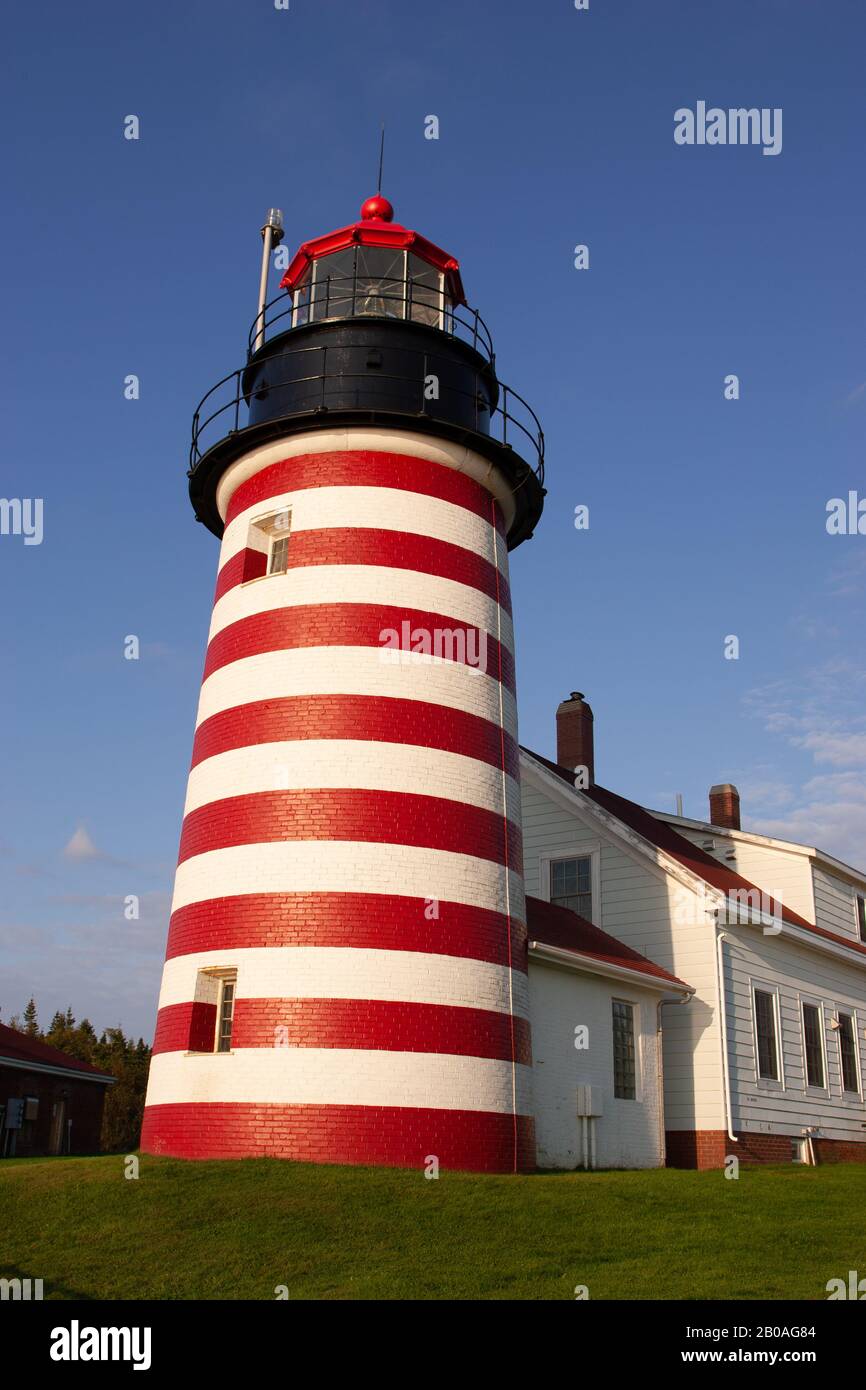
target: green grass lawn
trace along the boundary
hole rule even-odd
[[[721,1174],[674,1171],[572,1173],[503,1177],[444,1172],[435,1182],[407,1170],[315,1166],[268,1160],[192,1163],[143,1156],[138,1180],[124,1179],[124,1160],[118,1157],[10,1160],[0,1163],[0,1276],[43,1278],[46,1299],[273,1299],[276,1286],[287,1285],[291,1299],[573,1299],[576,1284],[588,1285],[590,1299],[825,1299],[827,1279],[866,1269],[866,1165],[743,1169],[737,1181]]]

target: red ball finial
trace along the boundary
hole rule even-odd
[[[394,209],[389,200],[380,194],[376,194],[366,200],[361,207],[361,220],[376,220],[391,222],[394,215]]]

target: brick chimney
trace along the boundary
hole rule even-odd
[[[557,741],[557,764],[571,770],[583,767],[587,769],[586,784],[594,783],[594,756],[593,713],[581,692],[572,692],[569,698],[558,706],[556,713]]]
[[[726,828],[739,830],[741,826],[740,821],[740,799],[738,789],[732,784],[725,783],[712,786],[709,792],[710,822],[715,825]]]

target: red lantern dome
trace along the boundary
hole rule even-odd
[[[361,220],[303,243],[297,251],[279,286],[293,292],[304,284],[316,261],[359,246],[407,253],[403,279],[414,279],[412,257],[444,276],[444,288],[452,304],[466,303],[458,260],[417,232],[393,222],[394,211],[390,202],[379,193],[365,200],[361,210]],[[422,278],[423,266],[416,278]]]

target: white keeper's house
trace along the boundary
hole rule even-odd
[[[711,788],[708,820],[699,821],[642,807],[594,781],[593,712],[578,692],[557,709],[557,762],[522,750],[521,773],[525,875],[528,894],[575,912],[667,973],[656,980],[660,1034],[664,1043],[658,1057],[648,994],[641,1000],[624,984],[610,989],[610,1014],[595,1046],[590,1018],[578,1017],[577,1000],[555,973],[562,964],[541,927],[534,941],[532,908],[528,915],[538,1162],[543,1166],[573,1166],[568,1133],[581,1135],[582,1081],[598,1082],[595,1161],[603,1165],[716,1167],[732,1154],[744,1161],[817,1162],[866,1159],[866,1109],[862,1082],[866,1049],[866,875],[811,846],[767,838],[741,829],[737,789],[727,783]],[[578,1104],[552,1076],[562,1055],[559,1039],[571,1023],[589,1022],[588,1047],[569,1072]],[[652,1114],[659,1115],[655,1076],[662,1078],[664,1146],[652,1137]],[[622,1002],[634,1011],[623,1024]]]

